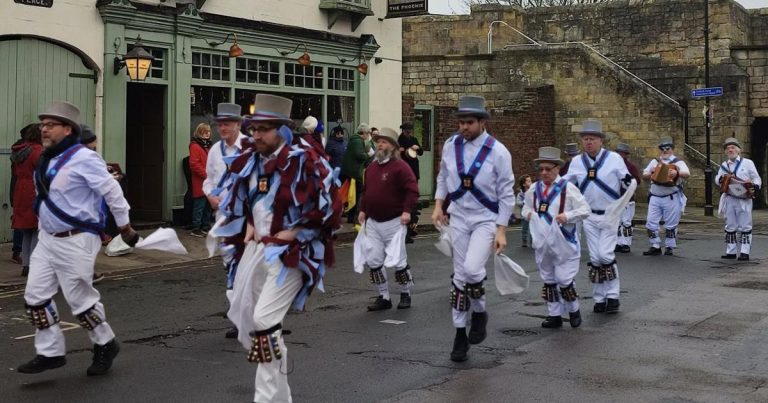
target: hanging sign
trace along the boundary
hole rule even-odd
[[[396,18],[428,14],[428,0],[388,0],[387,3],[388,4],[386,18]]]
[[[53,0],[14,0],[15,3],[20,4],[34,6],[50,8],[53,6]]]

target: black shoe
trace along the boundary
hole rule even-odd
[[[595,313],[602,313],[606,312],[606,302],[598,302],[594,304],[593,311]]]
[[[119,344],[115,338],[104,346],[94,345],[93,353],[94,352],[92,364],[87,370],[87,376],[93,376],[102,375],[106,374],[111,367],[114,359],[118,354],[120,350]]]
[[[645,256],[650,256],[661,255],[662,253],[661,249],[660,248],[656,248],[652,247],[650,249],[642,253]]]
[[[665,250],[664,255],[668,256],[672,256],[674,255],[673,250],[674,249],[670,247],[666,247]]]
[[[453,349],[450,355],[450,359],[455,362],[462,362],[467,360],[467,353],[469,349],[469,342],[466,333],[466,328],[457,328],[456,335],[454,341]]]
[[[617,244],[614,249],[614,252],[621,252],[622,248],[622,245],[619,245]]]
[[[410,244],[414,243],[414,238],[410,236],[406,236],[405,242],[406,244]]]
[[[239,332],[237,327],[231,327],[225,334],[225,338],[230,339],[237,339],[239,335]]]
[[[387,310],[392,308],[392,303],[389,299],[385,299],[381,296],[379,296],[372,304],[367,307],[368,312],[369,311],[374,311]]]
[[[619,312],[620,303],[618,299],[607,298],[607,303],[605,311],[607,313],[615,313]]]
[[[721,255],[721,259],[736,259],[737,257],[737,255],[735,254],[724,254],[726,255]]]
[[[12,254],[11,261],[21,265],[23,262],[21,255],[19,252],[13,252]]]
[[[29,266],[23,266],[21,274],[21,276],[26,277],[28,276],[29,270]]]
[[[36,374],[44,371],[61,367],[66,364],[66,360],[65,356],[48,357],[40,355],[36,355],[31,361],[21,365],[17,368],[17,372],[28,374]]]
[[[737,260],[740,261],[750,261],[749,254],[742,254],[744,253],[740,254]]]
[[[473,312],[471,319],[471,325],[468,338],[470,344],[479,344],[485,339],[487,335],[486,328],[488,320],[488,316],[487,312]]]
[[[580,326],[582,322],[582,320],[579,309],[577,311],[569,313],[570,323],[571,328],[576,328]]]
[[[407,309],[411,307],[411,295],[407,293],[401,293],[400,300],[397,306],[397,309]]]
[[[562,327],[563,322],[562,317],[558,316],[547,316],[547,318],[542,322],[541,326],[544,328],[558,328]]]
[[[631,251],[631,247],[628,245],[622,245],[619,251],[621,253],[630,253]]]

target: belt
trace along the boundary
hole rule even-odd
[[[665,198],[668,197],[673,200],[674,200],[674,194],[676,193],[672,193],[668,195],[658,195],[651,193],[649,193],[650,196],[657,197]]]
[[[60,238],[64,238],[76,235],[85,232],[83,231],[78,229],[74,229],[72,230],[56,233],[55,233],[50,234],[54,237]]]
[[[592,213],[598,215],[603,215],[605,214],[605,210],[591,210]]]

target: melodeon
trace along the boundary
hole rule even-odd
[[[678,169],[676,165],[659,162],[656,166],[651,174],[650,178],[652,182],[658,185],[670,187],[675,186],[675,181],[670,175],[671,171],[677,171]]]
[[[755,197],[754,186],[750,181],[742,181],[731,174],[724,174],[720,183],[720,189],[721,193],[726,193],[734,197],[746,199],[751,199]]]

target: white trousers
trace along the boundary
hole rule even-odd
[[[725,231],[728,233],[740,232],[742,237],[738,238],[734,236],[730,238],[730,242],[726,241],[726,254],[736,254],[737,250],[742,254],[750,254],[752,237],[751,235],[752,227],[752,209],[753,203],[752,199],[744,199],[726,195],[725,218]],[[741,247],[738,248],[739,243]]]
[[[104,345],[114,339],[115,334],[107,322],[104,308],[100,302],[100,294],[92,285],[95,259],[101,248],[101,241],[98,236],[88,233],[83,233],[63,238],[57,238],[40,230],[38,243],[31,256],[29,273],[24,296],[27,305],[38,306],[51,299],[51,307],[55,312],[56,306],[52,299],[60,287],[73,315],[77,316],[93,307],[94,312],[103,322],[87,333],[94,344]],[[35,336],[35,346],[37,354],[48,357],[63,356],[66,352],[64,335],[58,323],[45,329],[37,330]]]
[[[395,240],[395,234],[404,227],[400,222],[400,217],[381,223],[370,218],[366,220],[366,234],[365,257],[367,268],[378,268],[382,267],[382,274],[386,280],[387,276],[386,269],[391,268],[398,270],[407,267],[407,254],[406,250],[405,237],[399,237]],[[380,295],[386,299],[390,299],[389,292],[388,281],[375,285]],[[406,284],[401,284],[401,293],[410,293],[412,282],[410,281]],[[391,245],[394,241],[398,241],[399,245]],[[394,256],[389,256],[389,251]]]
[[[617,243],[618,245],[622,245],[631,246],[633,237],[633,225],[632,221],[635,214],[636,204],[634,201],[630,201],[625,208],[623,212],[621,217],[621,221],[619,226],[617,236],[618,236]]]
[[[557,284],[559,288],[565,288],[573,283],[575,288],[575,278],[579,271],[580,259],[580,252],[575,254],[567,259],[566,263],[558,265],[550,256],[546,256],[537,249],[535,255],[536,262],[539,269],[539,273],[542,279],[545,284]],[[578,298],[574,301],[565,301],[559,294],[559,300],[554,302],[547,302],[549,316],[561,316],[566,313],[571,312],[576,312],[580,307]]]
[[[453,283],[462,290],[466,284],[474,284],[484,281],[486,274],[485,266],[493,251],[496,228],[495,221],[490,220],[486,217],[475,217],[454,212],[450,218],[451,238],[453,246],[453,262],[454,268]],[[454,326],[458,328],[465,327],[469,316],[468,311],[459,311],[453,308],[452,313]],[[485,312],[485,295],[477,299],[471,299],[471,311],[476,312]]]
[[[615,262],[615,248],[617,241],[617,232],[613,229],[605,229],[600,226],[603,219],[602,215],[593,214],[583,221],[583,230],[587,241],[590,258],[591,263],[595,266],[601,266],[610,264]],[[620,285],[618,269],[618,265],[616,265],[616,279],[600,283],[593,283],[593,299],[595,303],[603,302],[606,298],[619,299]]]
[[[661,197],[655,196],[651,196],[649,202],[646,226],[649,232],[649,238],[651,247],[656,248],[660,248],[661,243],[660,234],[660,221],[662,217],[665,222],[665,246],[671,248],[676,248],[677,228],[681,218],[682,207],[679,193],[674,193],[670,196],[665,196]]]
[[[277,264],[264,264],[264,268],[257,268],[257,270],[267,270],[267,276],[259,294],[254,308],[253,317],[256,331],[266,330],[282,322],[303,283],[302,273],[297,269],[287,269],[281,284],[277,284],[282,265],[278,262]],[[287,349],[281,335],[283,331],[279,329],[276,333],[282,355],[282,359],[274,359],[270,362],[258,364],[255,379],[255,385],[254,402],[292,402],[291,394],[287,379],[288,367],[288,358]]]

